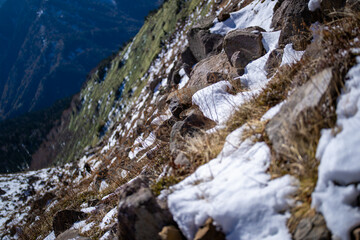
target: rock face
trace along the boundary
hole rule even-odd
[[[218,229],[213,225],[213,221],[210,217],[206,222],[205,225],[200,228],[196,234],[194,240],[224,240],[226,239],[224,234]]]
[[[138,177],[124,186],[119,195],[120,197],[118,217],[118,234],[119,240],[123,239],[126,240],[130,239],[139,240],[151,240],[160,239],[158,234],[164,226],[173,224],[172,216],[169,211],[158,202],[150,190],[144,177]]]
[[[326,223],[322,215],[318,214],[317,213],[314,217],[306,218],[301,220],[296,229],[294,236],[294,240],[329,240],[331,239],[331,234],[329,230],[327,228]]]
[[[301,139],[301,134],[299,134],[299,128],[301,128],[301,124],[308,124],[309,121],[314,120],[313,116],[314,112],[318,114],[324,111],[321,109],[332,103],[331,100],[336,93],[340,81],[340,77],[337,71],[330,68],[327,68],[311,78],[308,82],[294,92],[292,96],[290,96],[288,100],[282,107],[278,114],[272,118],[266,127],[266,131],[273,146],[273,150],[280,156],[289,156],[292,146],[299,143]],[[302,156],[304,153],[300,153]]]
[[[89,240],[91,239],[81,236],[80,236],[79,232],[76,230],[68,230],[64,232],[58,236],[55,240]]]
[[[266,31],[258,27],[252,27],[240,30],[235,30],[230,32],[225,36],[224,41],[224,49],[228,59],[231,63],[233,67],[243,69],[251,61],[256,59],[260,57],[265,53],[262,42],[262,36],[261,32]]]
[[[189,31],[187,36],[189,43],[189,47],[193,55],[197,61],[199,61],[213,54],[219,53],[222,48],[223,36],[219,34],[214,34],[210,33],[209,29],[213,24],[214,16],[210,16],[202,20]]]
[[[282,47],[289,43],[293,43],[294,50],[305,50],[307,43],[307,39],[310,35],[309,34],[308,28],[310,25],[313,17],[312,13],[308,10],[308,0],[283,0],[280,5],[275,12],[272,21],[271,26],[276,30],[282,30],[279,40],[279,46]]]
[[[64,210],[57,212],[53,220],[53,229],[55,233],[56,237],[57,236],[63,232],[71,227],[75,222],[80,221],[86,218],[87,216],[88,215],[83,212],[72,210]]]

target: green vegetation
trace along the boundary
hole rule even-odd
[[[63,129],[59,135],[57,141],[66,143],[61,149],[54,160],[56,164],[74,161],[82,154],[83,149],[87,146],[95,146],[101,138],[100,129],[103,129],[104,123],[108,122],[108,116],[112,108],[117,109],[121,109],[125,106],[134,102],[139,95],[142,89],[146,86],[147,78],[143,78],[151,64],[165,44],[169,40],[176,29],[178,24],[184,24],[185,19],[199,6],[206,4],[199,0],[188,1],[180,0],[170,0],[165,2],[159,10],[148,17],[144,25],[131,43],[130,43],[118,54],[110,61],[103,61],[98,67],[98,71],[94,70],[90,76],[80,95],[82,102],[82,107],[70,117],[67,129]],[[132,94],[122,94],[122,99],[118,101],[119,89],[123,83],[124,85],[123,93],[135,92]],[[204,15],[210,9],[206,8],[200,8],[202,12],[200,14]],[[109,66],[107,73],[104,73],[104,67]],[[125,59],[126,53],[130,53],[127,60]],[[100,78],[105,76],[104,81]],[[61,140],[66,138],[66,142]]]

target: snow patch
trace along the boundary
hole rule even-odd
[[[209,30],[213,33],[225,35],[225,34],[234,29],[242,29],[253,26],[257,26],[261,27],[267,31],[270,31],[271,20],[273,16],[273,10],[275,5],[278,1],[270,0],[261,1],[259,0],[255,0],[250,4],[238,11],[230,14],[230,18],[223,22],[219,22],[217,18],[214,21],[214,26]]]
[[[188,239],[192,239],[198,229],[209,217],[213,218],[216,224],[221,227],[228,240],[249,239],[292,239],[286,226],[287,219],[290,215],[287,211],[293,201],[288,197],[295,192],[297,181],[292,177],[287,175],[277,179],[271,180],[270,175],[266,172],[270,164],[270,150],[266,144],[261,142],[254,144],[251,140],[241,141],[243,127],[231,133],[227,138],[223,150],[217,158],[198,168],[195,173],[170,189],[174,192],[168,196],[169,208],[180,228]]]
[[[348,73],[346,83],[338,102],[336,110],[337,116],[337,121],[336,125],[340,132],[336,133],[331,129],[324,129],[319,142],[317,152],[317,157],[320,161],[317,186],[312,196],[313,201],[312,205],[323,214],[328,227],[334,235],[344,240],[350,239],[349,234],[352,228],[360,224],[360,213],[359,209],[356,205],[357,199],[360,194],[360,188],[358,184],[360,181],[360,166],[359,162],[360,150],[360,135],[356,134],[360,126],[360,57],[357,57],[357,64]]]

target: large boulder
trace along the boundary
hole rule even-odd
[[[309,81],[295,91],[284,104],[277,115],[272,118],[266,127],[266,132],[272,144],[272,148],[277,155],[286,159],[293,155],[294,149],[297,149],[302,157],[306,157],[308,149],[300,146],[306,146],[306,140],[301,130],[308,125],[319,125],[319,120],[318,116],[327,114],[328,113],[327,109],[333,107],[335,97],[338,91],[341,80],[339,72],[331,68],[327,68],[311,78]]]
[[[197,61],[199,61],[211,55],[216,54],[220,52],[222,48],[223,36],[219,34],[212,34],[209,29],[213,24],[215,16],[211,16],[201,20],[201,21],[190,29],[187,35],[190,49],[193,55]]]
[[[309,11],[308,6],[309,0],[283,0],[280,1],[276,10],[274,13],[271,25],[275,30],[282,30],[280,35],[279,42],[279,46],[283,48],[286,44],[293,43],[294,50],[304,50],[306,46],[311,35],[309,31],[309,27],[313,19],[313,13]]]
[[[320,240],[331,240],[331,233],[327,228],[325,220],[322,215],[318,214],[315,215],[315,216],[303,219],[300,222],[296,228],[294,236],[294,240],[315,240],[313,239]]]
[[[82,220],[86,218],[87,214],[83,212],[79,211],[71,210],[63,210],[58,212],[57,212],[53,219],[53,231],[54,229],[55,236],[57,236],[71,227],[74,223]]]
[[[262,36],[261,32],[266,31],[258,27],[252,27],[245,29],[239,29],[231,31],[225,36],[223,46],[228,59],[231,63],[233,67],[243,69],[249,62],[254,60],[264,55],[265,51],[262,42]]]
[[[204,59],[197,64],[196,65],[191,73],[190,78],[188,82],[188,87],[192,87],[196,86],[200,88],[203,88],[211,83],[212,84],[218,81],[224,80],[228,77],[233,78],[231,77],[239,76],[235,68],[233,68],[228,60],[227,55],[223,52],[221,53]]]
[[[130,239],[137,240],[153,240],[160,239],[158,234],[162,229],[165,226],[174,224],[172,217],[165,204],[159,203],[150,190],[145,177],[140,176],[123,186],[119,194],[120,199],[118,209],[118,240],[126,240]]]

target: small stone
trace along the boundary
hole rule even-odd
[[[265,30],[258,27],[253,27],[251,28],[243,29],[239,29],[231,31],[225,36],[223,45],[224,49],[229,61],[231,62],[234,67],[238,66],[238,68],[243,68],[251,61],[256,59],[260,57],[264,54],[264,48],[262,42],[262,36],[261,32]],[[235,53],[238,54],[232,58]]]
[[[0,188],[0,196],[6,194],[6,191],[5,191]]]
[[[352,238],[350,239],[356,240],[360,240],[360,227],[355,228],[352,232]]]
[[[81,236],[80,236],[79,232],[76,230],[68,230],[64,232],[59,235],[55,240],[89,240],[91,239]]]
[[[226,238],[224,234],[225,233],[223,233],[213,225],[213,221],[210,217],[206,222],[205,225],[200,228],[196,234],[194,240],[225,240]]]
[[[271,52],[267,61],[265,65],[265,70],[267,73],[267,77],[271,77],[275,73],[277,68],[280,66],[282,59],[283,53],[283,49],[276,49]]]
[[[189,160],[183,152],[180,152],[177,156],[174,161],[174,164],[180,167],[190,166],[188,165],[190,165],[190,161]]]
[[[315,239],[320,240],[331,240],[331,234],[326,225],[326,223],[322,215],[318,214],[314,216],[309,218],[302,219],[298,225],[295,232],[294,236],[294,240],[311,240]]]
[[[219,22],[221,22],[225,21],[230,18],[230,14],[228,13],[229,12],[223,11],[219,14],[218,18]]]
[[[183,238],[181,232],[176,227],[172,226],[165,226],[159,234],[161,240],[182,240]]]

